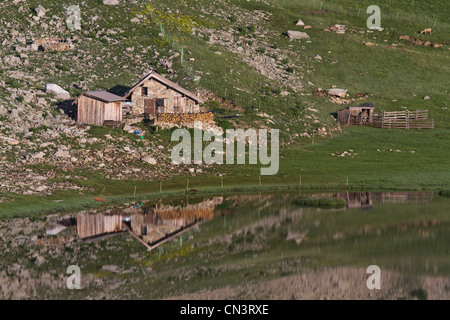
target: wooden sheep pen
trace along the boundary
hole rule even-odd
[[[337,111],[337,120],[340,124],[347,125],[365,125],[383,129],[434,129],[434,119],[428,119],[428,110],[404,111],[383,111],[379,114],[374,114],[374,107],[362,106],[357,107],[348,107]]]
[[[375,114],[373,117],[371,122],[373,127],[384,129],[426,129],[434,129],[434,119],[428,119],[428,110],[421,110],[411,111],[405,110],[407,111],[394,111],[392,112],[384,111],[380,114]]]

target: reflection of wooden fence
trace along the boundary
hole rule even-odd
[[[391,111],[393,112],[384,111],[380,114],[375,114],[372,116],[371,123],[373,127],[384,129],[434,129],[434,119],[428,119],[428,110],[421,110],[411,111],[405,110],[407,111]]]
[[[378,193],[373,193],[373,199],[377,200],[383,203],[427,203],[433,200],[433,192],[382,192]]]

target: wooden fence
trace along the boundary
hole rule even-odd
[[[434,129],[434,119],[428,119],[428,110],[421,110],[411,111],[407,110],[405,111],[384,111],[380,114],[373,114],[371,121],[371,126],[376,127],[383,129]]]

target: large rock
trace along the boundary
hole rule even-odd
[[[155,159],[151,157],[144,157],[141,159],[144,163],[145,162],[149,164],[154,165],[157,163]]]
[[[0,136],[0,140],[2,140],[6,142],[11,145],[16,145],[20,143],[20,141],[15,139],[3,136]]]
[[[304,22],[303,22],[300,18],[296,24],[298,26],[305,26]]]
[[[298,31],[294,31],[291,30],[287,31],[288,36],[291,40],[294,39],[309,39],[309,36],[304,32]]]
[[[70,156],[70,155],[69,151],[64,150],[60,149],[53,155],[56,157],[69,158]]]
[[[46,84],[45,89],[47,93],[49,93],[54,94],[56,98],[61,99],[67,100],[70,99],[70,93],[59,86],[55,84]]]
[[[346,30],[346,25],[335,24],[328,28],[323,29],[323,31],[332,32],[339,34],[345,34]]]
[[[42,159],[45,155],[45,153],[41,151],[40,152],[34,153],[32,154],[32,158],[35,159]]]
[[[103,4],[108,5],[117,5],[119,4],[119,0],[104,0],[103,3]]]
[[[44,16],[48,10],[43,7],[40,4],[35,10],[36,13],[39,18]]]
[[[347,89],[343,89],[333,88],[334,89],[329,89],[328,92],[329,95],[332,95],[340,97],[345,97],[347,93],[348,90]]]

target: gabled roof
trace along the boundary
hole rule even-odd
[[[87,91],[82,94],[82,95],[107,103],[111,102],[126,101],[126,98],[116,95],[106,91]]]
[[[199,103],[204,103],[203,99],[202,99],[198,97],[194,94],[187,90],[181,87],[175,83],[165,78],[154,71],[152,71],[143,78],[137,83],[129,90],[125,93],[124,98],[128,98],[134,91],[142,85],[144,81],[146,81],[150,79],[154,79],[166,85],[172,89],[179,92],[195,101]]]

